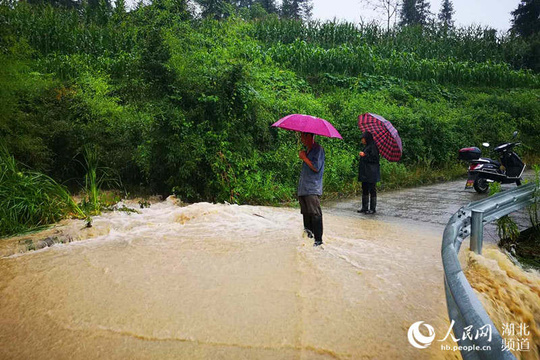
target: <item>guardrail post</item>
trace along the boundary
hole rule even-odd
[[[470,246],[470,250],[475,252],[477,254],[481,255],[482,251],[483,239],[483,226],[484,210],[477,210],[471,209],[471,229]]]

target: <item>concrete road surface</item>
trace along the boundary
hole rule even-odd
[[[378,203],[377,214],[373,215],[360,214],[356,212],[361,207],[361,198],[341,199],[324,203],[326,212],[335,214],[365,218],[371,218],[393,222],[410,222],[421,223],[427,226],[444,227],[455,212],[468,203],[486,198],[489,194],[479,194],[472,190],[465,190],[465,178],[455,181],[395,191],[383,192],[378,193]],[[511,215],[522,230],[529,226],[528,212],[524,210]],[[485,241],[497,243],[498,239],[495,224],[488,224],[485,229]],[[525,173],[525,179],[534,180],[534,174],[531,170]],[[502,191],[516,188],[515,184],[502,185]]]

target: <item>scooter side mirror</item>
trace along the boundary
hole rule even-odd
[[[482,143],[482,147],[483,146],[487,148],[491,145],[490,144],[486,142]]]
[[[518,134],[518,131],[514,131],[513,133],[513,137],[516,138]]]

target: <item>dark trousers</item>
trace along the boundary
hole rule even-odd
[[[314,238],[316,246],[322,244],[323,226],[322,216],[322,212],[320,206],[320,201],[319,196],[315,195],[308,195],[306,196],[299,196],[299,201],[303,217],[304,227],[307,230],[309,230],[308,235],[312,235]]]
[[[376,183],[374,183],[362,182],[362,193],[364,196],[369,195],[373,196],[371,197],[375,197],[377,196],[376,187]]]
[[[358,212],[368,212],[368,206],[371,213],[376,212],[377,200],[376,183],[362,182],[362,208]]]

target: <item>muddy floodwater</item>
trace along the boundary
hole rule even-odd
[[[460,358],[457,353],[441,350],[439,341],[423,351],[412,347],[406,338],[409,325],[422,320],[432,325],[440,340],[449,328],[443,283],[443,270],[440,258],[441,229],[420,224],[399,224],[358,216],[324,215],[324,249],[312,248],[312,240],[303,237],[301,217],[297,209],[229,205],[201,203],[182,207],[170,199],[134,213],[114,212],[95,218],[91,229],[82,229],[83,222],[68,221],[58,231],[73,241],[33,251],[23,251],[24,239],[4,240],[0,246],[0,351],[0,359],[427,359]]]
[[[540,274],[536,271],[525,271],[511,262],[509,258],[493,245],[483,250],[483,257],[467,250],[462,254],[466,258],[463,262],[467,264],[464,272],[490,317],[507,342],[507,346],[512,350],[516,358],[523,360],[540,360]],[[522,351],[517,351],[518,347]]]

